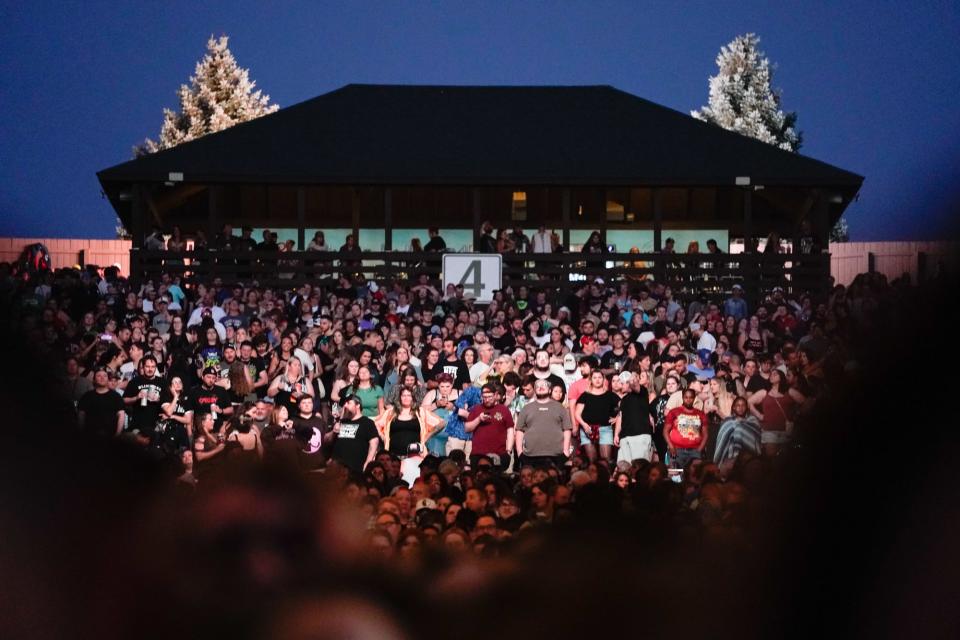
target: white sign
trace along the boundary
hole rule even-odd
[[[486,303],[493,301],[493,292],[502,288],[502,256],[498,254],[444,254],[442,258],[442,278],[444,291],[449,284],[464,286],[464,298],[474,298],[477,302]]]

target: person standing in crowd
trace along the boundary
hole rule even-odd
[[[575,418],[579,433],[579,440],[590,463],[596,460],[598,447],[602,458],[612,462],[612,451],[614,444],[614,429],[613,425],[619,410],[619,397],[608,388],[603,372],[595,369],[590,375],[589,386],[576,402]]]
[[[429,239],[422,251],[438,253],[443,252],[447,249],[446,241],[440,235],[438,227],[428,227],[428,233]]]
[[[162,391],[163,381],[156,373],[157,363],[153,356],[147,355],[140,359],[140,372],[131,379],[124,391],[124,401],[129,419],[127,426],[127,432],[140,444],[144,446],[148,445],[152,439],[160,409],[160,396]]]
[[[233,408],[229,400],[229,396],[226,390],[216,384],[219,371],[213,367],[208,367],[203,370],[201,378],[201,384],[193,389],[189,394],[190,402],[190,408],[196,415],[201,413],[210,415],[214,423],[215,429],[219,429],[227,417],[233,415]]]
[[[502,402],[497,385],[488,382],[481,389],[482,403],[472,408],[464,424],[466,432],[473,432],[473,441],[471,458],[471,464],[475,467],[480,457],[487,456],[493,459],[494,467],[502,472],[508,467],[515,443],[515,434],[514,423],[510,412]]]
[[[761,455],[761,445],[762,427],[756,416],[750,415],[747,400],[742,397],[737,397],[733,402],[731,415],[724,420],[719,426],[714,453],[714,461],[724,473],[728,472],[743,451],[755,455]]]
[[[702,452],[706,445],[708,436],[708,423],[707,416],[701,411],[694,407],[694,403],[697,398],[696,391],[688,388],[682,392],[682,405],[669,411],[665,418],[664,435],[669,451],[671,465],[675,468],[684,469],[690,461],[702,458]]]
[[[541,254],[552,253],[554,248],[552,242],[552,234],[547,230],[545,225],[541,224],[538,228],[537,232],[533,234],[530,245],[532,253]]]
[[[78,416],[78,426],[84,431],[98,437],[110,438],[120,435],[125,422],[124,399],[110,388],[110,379],[108,370],[102,367],[95,370],[93,378],[93,388],[82,396],[77,404]]]
[[[732,285],[732,292],[731,297],[724,302],[724,315],[734,317],[736,322],[748,317],[748,306],[746,301],[743,297],[743,287],[739,284]]]
[[[749,397],[748,403],[751,413],[759,419],[762,426],[762,443],[765,455],[775,456],[790,442],[799,406],[803,404],[806,398],[799,390],[791,388],[784,375],[779,369],[771,369],[769,379],[769,389],[760,389]]]
[[[355,396],[348,395],[342,399],[340,416],[335,422],[328,438],[333,442],[331,458],[355,473],[362,473],[375,459],[380,443],[380,439],[374,422],[362,414],[360,402]]]
[[[481,225],[479,242],[477,247],[478,253],[493,254],[497,253],[497,243],[492,234],[494,229],[492,224],[488,221],[484,221]]]
[[[525,405],[518,415],[516,423],[516,450],[520,455],[520,464],[541,468],[552,464],[562,466],[565,459],[573,454],[571,439],[572,425],[569,412],[559,403],[550,397],[552,383],[542,378],[534,383],[535,399]]]
[[[614,446],[619,446],[617,462],[631,462],[640,459],[652,462],[654,450],[653,441],[653,429],[654,423],[649,401],[649,392],[642,384],[640,375],[635,373],[630,376],[629,390],[620,400],[620,411],[615,421]]]

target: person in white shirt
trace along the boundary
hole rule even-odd
[[[698,338],[697,347],[698,352],[705,349],[711,352],[715,351],[717,342],[715,337],[703,329],[703,327],[698,323],[691,323],[690,328],[694,336]]]
[[[531,249],[533,253],[550,253],[553,251],[552,242],[552,234],[546,230],[545,225],[540,225],[537,231],[531,238]]]
[[[484,343],[479,345],[477,349],[478,355],[478,360],[470,367],[469,371],[471,382],[476,382],[490,370],[494,354],[494,347],[489,343]]]

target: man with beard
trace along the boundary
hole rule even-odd
[[[193,389],[189,394],[191,409],[196,413],[212,413],[215,423],[215,431],[219,429],[225,416],[232,415],[233,409],[227,391],[216,384],[219,374],[219,369],[212,367],[208,367],[203,370],[201,378],[201,385]]]
[[[545,380],[549,382],[551,387],[558,385],[562,386],[566,390],[566,384],[563,379],[552,372],[550,368],[550,353],[544,349],[538,349],[535,355],[534,363],[534,367],[532,371],[533,376],[538,380]]]
[[[473,432],[473,442],[471,460],[471,465],[476,467],[479,457],[495,455],[495,466],[501,471],[506,469],[514,447],[515,437],[514,423],[510,412],[498,396],[498,390],[496,385],[489,383],[483,386],[481,392],[481,404],[472,408],[464,424],[466,431]]]
[[[344,397],[341,406],[341,416],[325,439],[332,439],[334,444],[330,457],[355,472],[360,473],[375,459],[380,442],[377,430],[372,420],[362,415],[360,401],[353,395]]]
[[[161,409],[160,396],[163,385],[163,379],[156,375],[157,365],[156,359],[151,355],[147,355],[141,358],[141,373],[129,381],[124,392],[124,401],[130,420],[128,426],[128,431],[138,443],[145,446],[149,444],[156,426],[156,422]]]
[[[569,412],[558,402],[550,397],[552,385],[547,379],[541,379],[534,382],[535,400],[525,405],[518,415],[516,426],[516,449],[521,455],[521,465],[528,465],[541,468],[556,464],[562,466],[566,457],[572,455],[571,435],[572,425]]]
[[[454,387],[458,389],[463,389],[470,385],[470,376],[469,371],[464,362],[457,357],[457,346],[456,341],[452,338],[447,338],[442,341],[443,355],[440,364],[443,372],[451,375],[454,379]]]

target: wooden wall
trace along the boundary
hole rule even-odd
[[[0,238],[0,262],[13,262],[19,259],[25,246],[38,242],[46,245],[51,257],[53,268],[58,268],[92,264],[100,266],[120,265],[121,274],[129,274],[129,253],[132,241],[124,240],[75,239],[47,238]]]
[[[941,268],[947,273],[956,274],[960,266],[960,243],[952,242],[872,242],[830,243],[829,248],[831,256],[831,273],[837,284],[849,285],[857,274],[868,272],[870,267],[870,257],[872,253],[874,270],[885,275],[890,279],[897,278],[908,272],[913,283],[917,282],[920,274],[921,254],[925,256],[927,277],[933,277]]]

